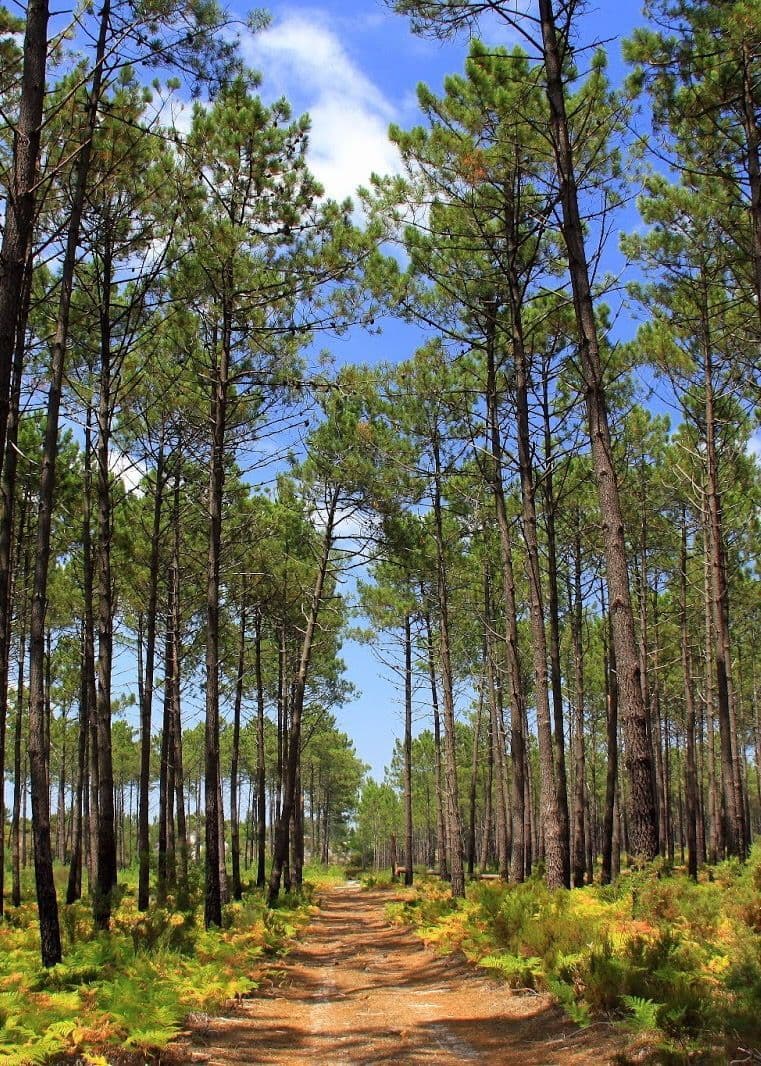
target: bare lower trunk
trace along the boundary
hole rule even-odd
[[[574,572],[573,595],[568,601],[572,603],[571,620],[575,690],[574,754],[574,805],[572,861],[574,888],[584,884],[586,862],[585,835],[585,775],[584,718],[585,689],[582,626],[583,621],[581,539],[579,529],[579,516],[577,511],[577,529],[574,545]]]
[[[282,808],[276,825],[273,862],[268,889],[268,902],[270,906],[277,901],[284,869],[288,860],[289,848],[289,827],[296,797],[297,775],[300,754],[301,732],[301,719],[314,639],[329,569],[339,495],[338,488],[332,488],[327,503],[322,549],[315,585],[304,631],[297,675],[293,685],[290,707],[290,731],[284,783]]]
[[[736,732],[732,718],[731,669],[731,646],[729,624],[729,609],[721,495],[719,489],[715,404],[713,385],[713,367],[708,317],[706,312],[703,320],[704,348],[705,430],[706,456],[706,521],[712,618],[715,637],[715,653],[717,712],[719,728],[723,796],[726,814],[726,843],[728,854],[744,858],[746,851],[744,816]]]
[[[440,724],[438,693],[433,634],[430,613],[425,614],[427,651],[434,731],[434,750],[437,803],[438,869],[441,880],[448,880],[449,876],[447,837],[447,819],[442,770]]]
[[[404,683],[405,689],[404,759],[404,795],[405,817],[405,870],[404,881],[406,886],[413,885],[413,862],[412,853],[413,837],[412,752],[412,637],[409,613],[404,614],[404,645],[405,667]]]
[[[615,877],[615,869],[617,864],[615,860],[616,844],[614,839],[617,825],[615,806],[618,783],[618,678],[616,666],[615,650],[611,642],[606,641],[604,667],[607,714],[606,746],[607,750],[606,784],[603,829],[601,882],[608,885]],[[608,618],[605,622],[610,625]]]
[[[240,608],[240,630],[237,674],[236,679],[234,705],[230,791],[231,854],[232,870],[232,897],[239,901],[242,896],[242,890],[240,868],[239,786],[238,774],[239,760],[241,715],[245,659],[246,635],[246,607],[245,599]]]
[[[451,656],[449,605],[449,588],[441,502],[441,469],[438,438],[433,443],[434,467],[434,509],[437,573],[437,590],[439,622],[439,659],[441,668],[444,726],[444,782],[447,811],[450,883],[453,898],[465,897],[465,888],[462,845],[462,831],[457,770],[454,698],[454,680]]]
[[[264,690],[262,670],[262,655],[261,610],[257,608],[255,619],[255,669],[257,705],[257,887],[264,887],[266,880],[266,803],[265,718]]]
[[[164,448],[161,440],[157,460],[153,518],[149,570],[149,589],[146,622],[145,667],[140,712],[140,761],[138,807],[138,909],[143,912],[148,908],[150,887],[150,848],[149,825],[151,731],[155,655],[162,511],[164,482]]]

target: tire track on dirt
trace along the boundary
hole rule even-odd
[[[325,892],[320,911],[303,934],[301,942],[279,968],[279,978],[243,1002],[232,1015],[191,1026],[187,1043],[177,1048],[184,1061],[206,1062],[209,1066],[235,1066],[258,1063],[268,1066],[299,1066],[310,1063],[328,1066],[399,1064],[406,1066],[458,1066],[465,1061],[504,1066],[602,1066],[613,1061],[620,1048],[611,1033],[598,1027],[579,1031],[545,995],[518,996],[455,956],[438,956],[406,930],[390,924],[383,913],[389,892],[366,892],[349,883]]]

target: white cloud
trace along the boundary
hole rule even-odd
[[[367,183],[371,173],[384,174],[398,172],[400,165],[398,153],[388,139],[387,128],[395,113],[394,107],[375,84],[366,76],[346,51],[337,34],[321,16],[311,13],[292,13],[261,33],[246,36],[243,43],[247,60],[264,74],[266,89],[284,94],[298,108],[309,112],[312,122],[309,159],[312,171],[325,188],[327,195],[338,200],[354,195],[358,186]]]
[[[139,486],[147,471],[147,467],[145,463],[132,459],[128,456],[112,449],[109,453],[109,469],[112,475],[120,480],[126,493],[134,492],[139,496],[143,496],[143,491]]]
[[[750,454],[760,461],[761,461],[761,429],[752,435],[748,443],[747,450],[749,454]]]

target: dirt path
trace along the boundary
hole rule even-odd
[[[446,1066],[471,1062],[507,1066],[545,1066],[613,1062],[617,1047],[607,1027],[577,1030],[544,995],[517,995],[453,957],[439,957],[406,931],[388,923],[383,914],[388,893],[366,892],[350,884],[330,890],[324,897],[322,909],[305,932],[298,948],[280,966],[280,976],[228,1016],[194,1024],[185,1061],[207,1062],[210,1066],[237,1066],[247,1063],[329,1066],[393,1063],[403,1066],[426,1064]]]

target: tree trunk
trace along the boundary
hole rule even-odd
[[[244,599],[240,607],[240,629],[237,671],[235,689],[230,788],[231,853],[232,871],[232,895],[235,900],[241,900],[242,890],[240,870],[240,840],[238,800],[239,788],[238,778],[241,716],[245,659],[246,635],[246,604]]]
[[[405,698],[404,743],[404,797],[405,819],[405,868],[404,883],[408,886],[413,885],[413,864],[412,851],[413,837],[412,752],[412,636],[409,612],[404,614]]]
[[[88,734],[89,728],[87,679],[85,668],[85,636],[83,624],[81,641],[82,645],[79,714],[79,732],[78,739],[76,788],[73,809],[72,850],[66,898],[66,903],[71,904],[81,898],[82,884],[83,820],[83,803],[87,772]]]
[[[512,780],[512,853],[510,875],[514,882],[521,883],[526,877],[525,798],[526,784],[524,770],[526,747],[524,724],[525,703],[519,657],[516,598],[512,554],[512,538],[505,499],[502,468],[503,454],[499,424],[495,359],[494,354],[494,332],[493,320],[488,331],[486,347],[487,365],[487,382],[486,387],[488,442],[491,460],[490,480],[499,531],[505,616],[507,675],[510,692]]]
[[[330,490],[326,504],[325,524],[321,554],[309,612],[306,620],[297,674],[292,689],[290,704],[290,732],[284,782],[282,806],[276,825],[273,861],[268,888],[268,905],[273,906],[277,900],[284,868],[288,860],[289,846],[289,825],[292,815],[296,796],[297,772],[300,754],[301,722],[305,693],[318,619],[329,569],[339,494],[339,490],[335,487]]]
[[[46,85],[49,9],[48,0],[31,0],[27,6],[21,85],[18,114],[13,133],[13,149],[0,254],[0,446],[5,447],[10,404],[11,372],[18,335],[25,332],[23,288],[33,232],[38,183],[38,166]]]
[[[208,496],[208,514],[209,524],[206,611],[207,621],[206,646],[205,786],[205,927],[222,925],[222,886],[220,874],[220,852],[224,845],[220,832],[220,750],[219,690],[220,646],[219,618],[220,610],[220,565],[222,534],[222,512],[225,469],[225,444],[231,335],[232,327],[229,308],[224,305],[221,344],[214,344],[210,419],[212,432]]]
[[[737,738],[733,729],[731,701],[731,650],[728,593],[716,440],[716,422],[711,341],[706,298],[703,317],[706,466],[706,483],[705,496],[712,621],[715,637],[714,659],[716,672],[717,713],[719,728],[723,797],[726,813],[726,843],[728,854],[744,858],[746,852],[742,795],[737,754]]]
[[[585,812],[585,779],[584,718],[585,689],[583,635],[582,564],[580,526],[580,514],[576,511],[576,532],[574,542],[574,574],[573,597],[569,596],[569,603],[572,603],[571,620],[575,689],[574,770],[574,820],[572,859],[574,887],[581,887],[584,883],[586,860],[584,816]]]
[[[168,835],[169,825],[169,809],[173,802],[169,784],[169,765],[173,755],[169,749],[173,741],[172,732],[172,650],[171,623],[173,590],[169,587],[164,648],[164,691],[159,776],[158,845],[157,870],[157,902],[161,905],[165,904],[169,883],[169,863],[168,859],[169,843]]]
[[[266,880],[266,792],[265,731],[265,708],[262,666],[262,624],[261,609],[257,608],[255,616],[255,673],[257,705],[257,887],[264,887]]]
[[[495,642],[491,635],[494,630],[493,608],[490,579],[487,572],[485,581],[486,665],[489,688],[489,702],[492,745],[492,760],[497,774],[497,787],[495,813],[495,830],[498,873],[502,879],[506,880],[510,872],[510,855],[508,826],[509,810],[508,783],[506,765],[506,752],[501,695],[501,687],[498,682],[499,666],[496,660]]]
[[[557,791],[561,841],[567,842],[563,845],[563,852],[568,858],[567,880],[570,885],[570,821],[568,799],[568,787],[565,750],[565,730],[562,691],[562,674],[560,652],[560,636],[557,545],[555,518],[557,507],[554,492],[554,462],[550,416],[549,393],[549,376],[547,368],[542,368],[542,411],[543,415],[545,468],[542,479],[544,507],[544,518],[547,547],[547,599],[546,608],[553,717],[554,745],[557,780]]]
[[[138,890],[138,911],[146,911],[149,904],[150,882],[150,847],[149,824],[151,736],[158,595],[159,569],[164,481],[164,447],[162,438],[158,449],[149,568],[149,585],[146,621],[145,666],[140,706],[140,758],[138,812],[138,853],[139,857]]]
[[[24,785],[22,774],[22,747],[24,684],[24,671],[26,655],[27,589],[30,564],[29,549],[25,546],[23,576],[22,575],[23,591],[19,614],[20,627],[18,637],[18,670],[14,748],[14,778],[11,837],[12,841],[12,905],[17,908],[21,903],[21,860],[20,837],[22,792]],[[19,543],[23,542],[23,529],[19,538]]]
[[[618,780],[618,711],[619,695],[616,653],[612,641],[606,641],[604,665],[605,689],[607,708],[607,760],[605,802],[603,829],[601,883],[610,884],[614,877],[616,847],[614,838],[616,827],[615,809]],[[610,617],[605,618],[610,631]]]
[[[511,343],[516,379],[515,388],[519,468],[521,487],[523,536],[526,552],[526,568],[528,581],[540,771],[540,794],[547,883],[551,887],[570,887],[570,874],[567,790],[563,755],[563,781],[556,777],[556,766],[549,704],[548,649],[546,637],[541,569],[538,537],[528,400],[528,366],[525,349],[519,300],[515,278],[509,276],[508,280],[511,297]],[[564,749],[562,733],[556,740],[558,748]],[[566,801],[563,815],[560,799],[561,792]]]
[[[23,375],[27,320],[30,306],[32,265],[30,247],[21,297],[22,305],[14,354],[10,404],[7,422],[7,435],[0,487],[0,750],[0,781],[5,781],[9,678],[13,616],[13,599],[14,577],[13,572],[15,505],[18,457],[17,441],[18,433],[20,395]],[[4,913],[5,878],[5,833],[0,830],[0,916]],[[19,545],[23,542],[27,503],[26,495],[19,520],[16,540]],[[5,788],[0,790],[0,829],[4,830],[6,822]]]
[[[451,658],[449,603],[449,589],[441,501],[441,468],[438,437],[433,442],[434,474],[434,498],[433,502],[437,571],[437,593],[439,617],[439,658],[441,667],[444,723],[444,752],[445,756],[444,781],[448,816],[450,881],[452,898],[465,898],[465,888],[462,846],[462,831],[457,771],[454,695],[454,680]]]
[[[643,701],[628,575],[625,534],[616,468],[613,459],[603,371],[585,245],[584,228],[579,209],[577,186],[566,106],[563,65],[551,0],[539,0],[547,97],[550,110],[553,143],[560,186],[563,237],[567,249],[579,343],[580,366],[584,382],[590,440],[601,515],[612,633],[618,676],[618,686],[626,743],[626,759],[630,797],[630,842],[635,856],[647,860],[654,858],[658,850],[658,828],[654,800],[654,774],[652,754],[648,740],[647,711]]]
[[[430,613],[425,614],[427,651],[434,731],[434,752],[437,802],[438,867],[441,880],[449,880],[447,836],[447,820],[442,771],[440,721],[438,694],[433,635]]]
[[[179,565],[180,549],[179,511],[180,499],[180,481],[179,473],[175,476],[174,495],[174,540],[172,564],[170,568],[170,581],[174,589],[172,619],[172,709],[173,723],[175,796],[177,819],[177,850],[179,858],[179,866],[177,876],[177,904],[180,909],[189,907],[189,889],[188,866],[189,855],[185,799],[185,783],[183,753],[181,699],[181,618]]]

